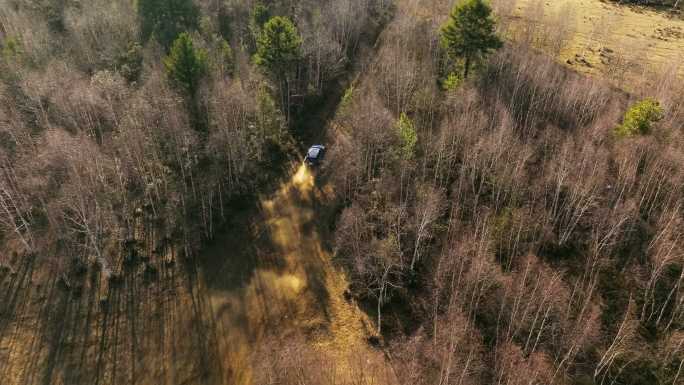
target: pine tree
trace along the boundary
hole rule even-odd
[[[257,39],[257,51],[254,58],[256,64],[263,68],[273,79],[278,84],[280,92],[281,104],[286,114],[288,122],[290,121],[290,75],[295,67],[301,55],[300,48],[302,40],[297,29],[291,21],[287,17],[275,16],[265,23]]]
[[[285,17],[275,16],[265,23],[257,39],[257,51],[255,57],[255,62],[273,75],[281,76],[290,71],[292,66],[300,58],[300,48],[302,41],[297,29],[289,19]]]
[[[164,64],[168,77],[174,85],[190,96],[194,98],[199,87],[200,80],[207,72],[208,68],[207,59],[207,55],[205,51],[194,47],[192,39],[188,33],[185,32],[180,34],[173,44],[169,54],[164,60]]]
[[[448,55],[453,60],[461,57],[464,61],[464,78],[467,78],[471,66],[473,62],[483,57],[488,53],[501,47],[503,43],[495,33],[495,21],[491,14],[491,7],[483,0],[464,0],[454,6],[449,17],[449,21],[441,28],[441,43]]]

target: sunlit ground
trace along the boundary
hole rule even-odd
[[[674,71],[684,78],[684,66],[680,66],[684,59],[684,20],[676,17],[670,17],[667,13],[655,11],[648,8],[636,8],[618,5],[598,0],[557,0],[551,1],[529,0],[510,0],[509,6],[513,6],[512,33],[521,34],[525,28],[536,25],[540,29],[539,33],[548,37],[559,33],[564,40],[562,51],[558,55],[560,61],[583,73],[606,76],[619,83],[624,82],[628,85],[641,82],[645,73],[660,73],[664,71]]]

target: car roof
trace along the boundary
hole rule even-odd
[[[307,155],[311,158],[317,158],[321,150],[321,148],[320,147],[312,146],[308,151]]]

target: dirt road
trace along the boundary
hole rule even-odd
[[[385,365],[383,354],[368,347],[367,340],[371,326],[365,314],[342,296],[348,282],[343,272],[334,266],[317,230],[315,206],[324,203],[331,191],[316,186],[309,168],[301,165],[273,196],[265,197],[260,201],[263,229],[255,228],[257,232],[266,231],[272,248],[260,251],[259,262],[243,286],[228,290],[210,288],[209,296],[220,334],[219,350],[225,359],[225,383],[247,384],[264,383],[271,376],[284,375],[302,366],[313,376],[331,379],[323,383],[384,384],[391,373]],[[358,382],[361,373],[368,381]],[[227,259],[230,250],[224,250]]]

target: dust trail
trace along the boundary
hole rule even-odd
[[[328,378],[338,384],[346,384],[359,374],[353,367],[362,356],[364,366],[375,366],[375,374],[364,373],[367,379],[357,383],[387,384],[389,370],[384,365],[384,358],[381,353],[368,347],[366,342],[370,325],[369,320],[355,305],[344,300],[343,295],[347,282],[345,275],[331,263],[331,255],[325,250],[315,223],[315,204],[331,195],[329,188],[317,188],[311,170],[302,164],[287,182],[282,185],[272,197],[262,199],[260,203],[266,228],[274,247],[274,254],[268,263],[259,264],[245,286],[232,292],[216,291],[210,294],[217,321],[224,335],[220,348],[228,369],[223,383],[254,384],[259,363],[273,357],[260,357],[258,353],[272,348],[273,341],[286,346],[288,340],[301,336],[308,351],[327,356],[334,366]]]

